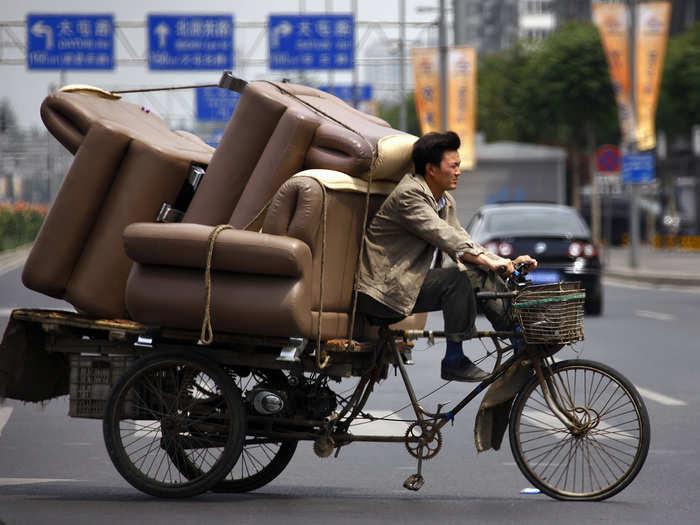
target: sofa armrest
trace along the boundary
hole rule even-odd
[[[216,239],[211,269],[240,273],[293,277],[301,277],[311,271],[311,251],[307,244],[295,238],[241,230],[223,230]],[[215,228],[211,226],[187,223],[132,223],[124,230],[123,235],[126,255],[134,261],[141,264],[183,267],[204,269],[206,265],[209,235]]]

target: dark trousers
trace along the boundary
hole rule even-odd
[[[466,271],[461,271],[456,267],[438,268],[430,269],[421,288],[412,313],[428,312],[442,310],[444,320],[444,331],[450,334],[446,339],[458,342],[468,338],[473,331],[477,310],[475,292],[480,290],[489,291],[504,291],[505,286],[501,278],[493,273],[469,266]],[[402,320],[404,316],[369,296],[360,292],[357,304],[358,311],[368,316],[387,321],[389,325]],[[503,300],[498,299],[481,302],[479,309],[489,320],[497,330],[509,330],[512,324],[508,316]]]

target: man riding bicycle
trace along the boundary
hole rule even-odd
[[[358,310],[367,315],[393,323],[413,313],[442,310],[447,338],[446,352],[441,364],[441,377],[446,380],[467,381],[481,381],[488,375],[463,354],[462,343],[473,331],[477,309],[475,291],[503,291],[506,287],[496,272],[503,266],[502,274],[508,276],[514,273],[514,263],[527,262],[533,270],[538,262],[526,254],[512,260],[496,255],[474,241],[461,226],[457,217],[455,199],[446,191],[455,189],[460,175],[459,138],[454,132],[439,133],[431,132],[414,142],[412,156],[415,173],[406,175],[387,198],[369,225],[358,278]],[[497,330],[508,330],[512,327],[501,300],[490,300],[481,305],[482,311]],[[442,267],[443,253],[457,262],[456,266]]]

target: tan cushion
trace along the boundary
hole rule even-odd
[[[276,236],[241,230],[222,230],[217,237],[214,248],[211,269],[241,273],[299,277],[310,269],[310,251],[308,246],[300,240],[288,237]],[[133,223],[124,230],[124,245],[126,253],[131,259],[141,264],[186,267],[205,269],[209,247],[209,237],[214,228],[210,226],[186,224]],[[303,264],[308,264],[309,268],[305,268]]]

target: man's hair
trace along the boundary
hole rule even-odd
[[[442,160],[445,151],[455,151],[459,149],[461,143],[458,135],[451,131],[443,133],[433,132],[425,134],[414,143],[412,154],[415,172],[422,175],[426,174],[426,164],[428,163],[439,166]]]

